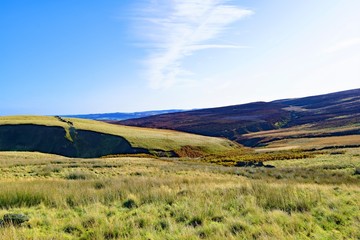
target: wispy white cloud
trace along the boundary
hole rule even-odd
[[[208,49],[229,48],[235,49],[240,48],[245,48],[245,46],[230,44],[213,44],[212,42],[228,29],[229,25],[247,16],[253,14],[253,11],[241,8],[233,4],[228,0],[153,0],[150,5],[143,9],[144,16],[139,24],[143,24],[143,31],[147,36],[147,40],[151,41],[153,45],[149,52],[149,56],[146,62],[148,69],[147,77],[152,88],[164,88],[169,87],[188,78],[192,73],[182,67],[184,59],[196,51]]]
[[[347,49],[354,46],[359,45],[360,45],[360,38],[350,38],[337,43],[334,45],[325,49],[325,52],[328,53],[332,53]]]
[[[194,51],[208,49],[233,49],[250,48],[247,46],[236,45],[224,44],[204,44],[200,45],[194,45],[187,47],[187,50],[190,51]]]

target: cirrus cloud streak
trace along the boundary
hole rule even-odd
[[[183,68],[183,63],[187,57],[200,50],[227,48],[238,49],[247,47],[234,44],[219,44],[214,42],[226,32],[229,28],[230,24],[234,23],[245,17],[253,14],[253,11],[241,8],[235,5],[230,4],[230,1],[222,0],[184,0],[158,1],[154,0],[150,5],[143,9],[143,17],[140,22],[145,27],[142,32],[145,32],[147,40],[151,40],[152,46],[149,50],[148,58],[146,59],[147,73],[147,78],[152,88],[157,89],[170,87],[185,80],[194,73]]]

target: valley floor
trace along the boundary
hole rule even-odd
[[[184,160],[172,160],[145,158],[133,158],[71,159],[52,155],[24,153],[0,153],[0,218],[7,213],[23,213],[31,219],[20,226],[0,226],[0,239],[360,239],[360,147],[322,154],[312,158],[293,160],[282,160],[267,162],[276,168],[227,167]]]

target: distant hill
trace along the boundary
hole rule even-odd
[[[267,145],[271,142],[283,139],[298,138],[323,137],[351,135],[360,135],[360,88],[351,90],[308,97],[292,99],[285,99],[268,102],[258,102],[224,107],[187,111],[177,113],[173,113],[115,122],[114,123],[132,126],[148,127],[166,129],[171,129],[210,136],[224,137],[238,142],[247,146],[263,146]],[[275,131],[281,131],[281,134]]]
[[[142,112],[124,113],[119,112],[113,113],[105,113],[89,114],[69,115],[62,115],[61,117],[79,118],[83,119],[100,120],[106,121],[107,120],[113,120],[111,121],[118,120],[116,121],[131,119],[140,118],[144,117],[157,115],[161,114],[172,113],[181,112],[185,110],[172,109],[170,110],[162,110],[146,111]]]
[[[143,153],[161,156],[182,156],[195,157],[199,155],[213,154],[241,149],[240,145],[225,139],[208,137],[168,130],[148,129],[135,127],[119,126],[102,122],[90,120],[70,118],[37,116],[10,116],[8,117],[0,117],[0,151],[26,151],[48,153],[71,157],[81,157],[85,158],[98,157],[114,154],[128,154]]]

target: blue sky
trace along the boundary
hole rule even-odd
[[[283,0],[149,0],[145,1],[115,0],[100,1],[90,0],[0,0],[0,115],[31,114],[45,115],[114,112],[127,112],[162,109],[186,109],[212,107],[305,96],[358,88],[360,83],[360,0],[303,0],[299,1]]]

